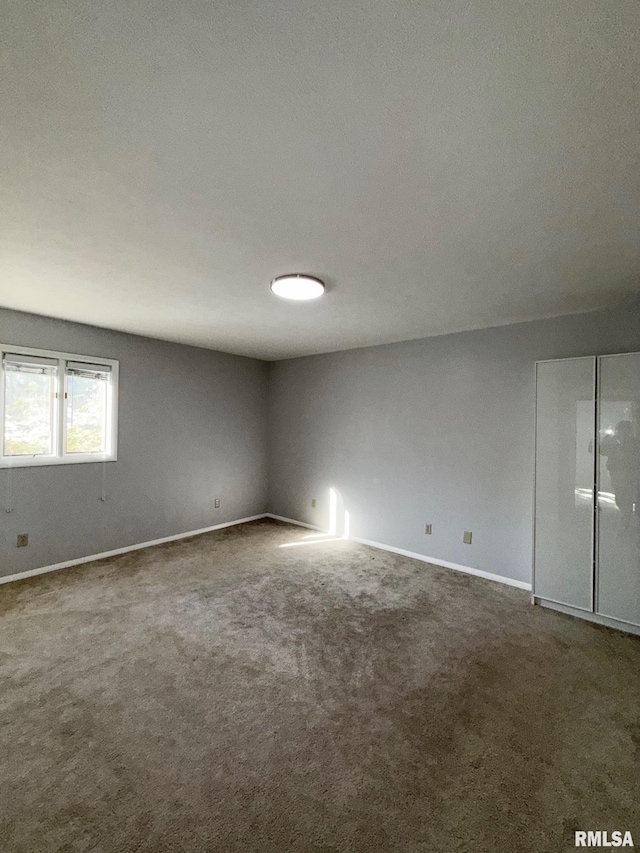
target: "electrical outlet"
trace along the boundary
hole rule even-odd
[[[216,498],[214,502],[214,508],[218,509],[221,505],[221,500],[218,498]]]
[[[431,535],[432,533],[432,525],[431,523],[427,523],[426,525],[425,523],[425,534]]]
[[[29,535],[25,533],[17,535],[17,542],[16,547],[21,548],[19,547],[24,547],[28,546],[29,542]]]
[[[312,508],[316,508],[316,506],[317,502],[315,498],[311,500],[311,506]]]
[[[472,544],[472,532],[470,531],[464,531],[463,536],[463,543],[468,545]]]

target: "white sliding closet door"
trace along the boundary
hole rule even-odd
[[[598,418],[599,442],[597,567],[597,594],[596,609],[600,614],[635,624],[640,626],[640,353],[606,356],[600,358]]]
[[[535,524],[534,555],[534,594],[550,601],[586,610],[592,610],[593,586],[593,512],[595,401],[594,392],[595,358],[580,358],[537,363]]]

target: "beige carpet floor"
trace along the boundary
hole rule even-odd
[[[525,592],[344,541],[313,542],[310,531],[266,520],[0,587],[0,849],[5,853],[52,851],[111,853],[183,851],[253,851],[257,853],[367,851],[503,853],[572,851],[574,829],[630,830],[640,846],[640,639],[530,606]]]

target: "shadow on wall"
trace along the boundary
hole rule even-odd
[[[303,537],[302,541],[298,541],[281,545],[280,547],[284,548],[315,544],[322,542],[344,539],[349,539],[350,535],[350,515],[348,511],[344,509],[344,502],[339,492],[332,487],[329,490],[329,527],[326,533],[309,534]]]

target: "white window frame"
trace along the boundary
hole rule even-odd
[[[17,346],[8,344],[0,344],[0,468],[10,468],[103,462],[117,460],[118,431],[118,396],[119,362],[113,359]],[[31,456],[4,456],[4,435],[5,409],[4,405],[5,383],[4,354],[19,355],[52,359],[58,361],[54,407],[54,452],[50,454],[38,454]],[[79,362],[94,366],[99,365],[108,366],[110,377],[107,385],[106,442],[106,451],[82,454],[66,452],[66,420],[67,416],[65,403],[66,381],[66,362]]]

